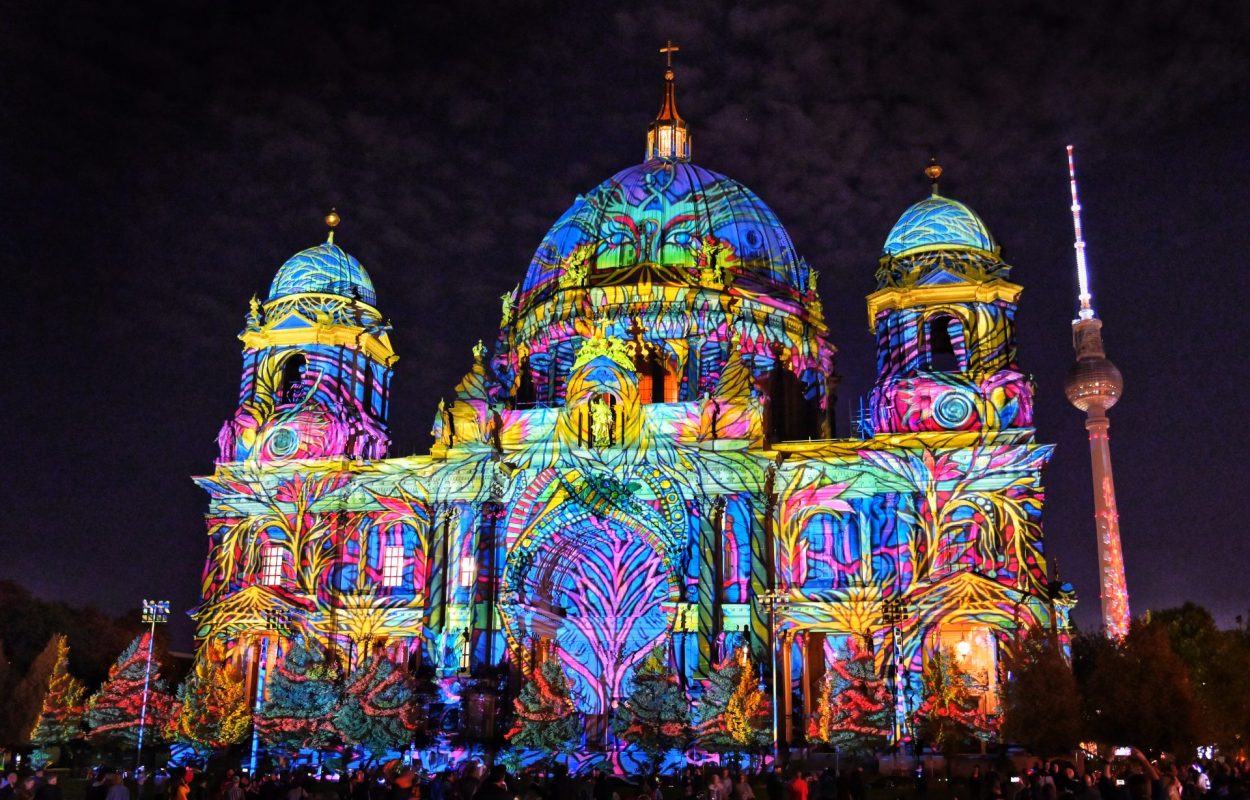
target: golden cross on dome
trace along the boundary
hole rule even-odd
[[[679,51],[679,47],[673,44],[671,40],[668,40],[665,46],[660,49],[660,52],[666,56],[666,66],[671,68],[672,64],[672,54]]]

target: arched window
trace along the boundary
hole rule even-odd
[[[956,318],[941,313],[930,318],[925,324],[924,368],[929,371],[948,372],[957,372],[963,370],[963,336],[962,327]]]
[[[376,412],[373,407],[374,399],[374,378],[371,365],[367,358],[361,357],[364,358],[363,366],[360,373],[363,381],[363,409],[365,413],[372,414]]]
[[[520,374],[515,399],[517,407],[529,407],[534,405],[537,400],[535,385],[530,362],[528,356],[520,360],[518,370]]]
[[[778,360],[773,367],[770,381],[768,427],[770,441],[800,440],[820,437],[820,420],[816,401],[806,399],[807,392],[802,380]]]
[[[666,358],[661,351],[654,351],[638,359],[636,365],[638,376],[638,390],[639,402],[643,404],[677,402],[679,398],[680,379],[670,371]]]
[[[286,359],[283,363],[281,384],[279,394],[280,402],[287,403],[300,403],[305,397],[309,388],[306,380],[307,370],[307,361],[303,353],[297,353]]]

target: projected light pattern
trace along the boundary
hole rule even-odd
[[[906,210],[896,223],[883,248],[886,253],[895,256],[920,248],[962,246],[988,251],[996,250],[995,243],[984,223],[972,210],[960,202],[936,194],[915,204]]]
[[[806,693],[829,664],[869,640],[881,674],[896,665],[913,676],[952,625],[1006,650],[1027,627],[1066,623],[1073,597],[1049,594],[1041,527],[1043,470],[1052,448],[1034,443],[1032,385],[1016,364],[1014,317],[1018,292],[983,225],[976,236],[942,216],[904,217],[890,242],[925,243],[922,251],[885,253],[868,310],[877,336],[878,376],[870,398],[871,437],[839,440],[830,423],[833,358],[814,277],[767,206],[738,183],[680,160],[655,161],[623,171],[578,200],[543,240],[523,284],[503,296],[501,332],[493,347],[475,346],[469,371],[435,413],[430,454],[386,459],[390,373],[395,360],[381,314],[364,300],[326,289],[255,303],[247,323],[240,408],[221,432],[221,458],[213,475],[196,480],[209,493],[209,551],[197,635],[222,639],[244,660],[255,636],[306,636],[350,661],[379,641],[397,658],[420,660],[432,671],[466,738],[491,736],[479,711],[484,695],[506,708],[496,670],[509,669],[519,683],[555,655],[589,743],[602,743],[605,721],[633,690],[635,669],[662,642],[683,691],[696,698],[742,647],[781,684]],[[640,754],[609,746],[606,765],[621,770],[642,764]],[[383,585],[387,549],[403,554],[399,585]],[[261,581],[265,553],[281,557],[281,581]],[[790,657],[769,659],[772,641]]]
[[[269,293],[269,300],[305,293],[333,295],[357,300],[369,305],[376,305],[376,297],[372,281],[358,260],[330,241],[297,253],[280,268],[273,281]]]
[[[573,285],[599,286],[674,281],[683,283],[700,276],[733,280],[758,289],[777,291],[807,284],[807,269],[774,213],[748,188],[727,177],[683,161],[654,160],[622,171],[578,199],[551,229],[538,248],[516,302],[523,309],[550,296],[556,289]]]

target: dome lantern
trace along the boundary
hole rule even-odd
[[[690,136],[688,126],[678,113],[675,98],[675,81],[672,66],[672,54],[680,48],[669,41],[659,51],[666,55],[667,63],[665,78],[664,100],[660,112],[648,128],[646,154],[646,161],[657,159],[675,161],[690,161]]]

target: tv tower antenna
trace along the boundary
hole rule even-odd
[[[1096,316],[1092,303],[1092,296],[1089,290],[1088,275],[1085,248],[1081,227],[1081,206],[1079,201],[1074,162],[1074,149],[1072,145],[1067,145],[1067,155],[1072,203],[1071,207],[1075,238],[1074,244],[1079,292],[1078,296],[1079,304],[1078,319],[1090,319]]]

